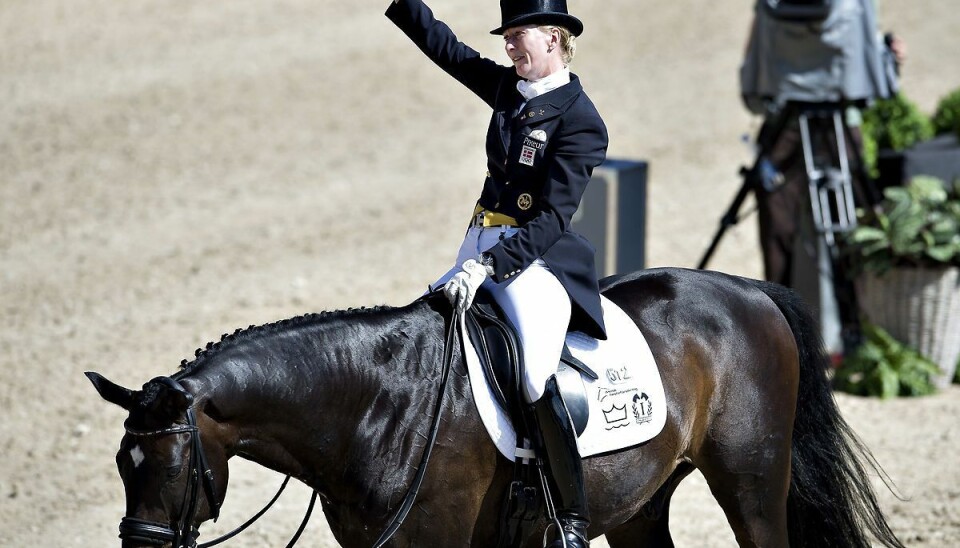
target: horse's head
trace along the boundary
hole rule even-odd
[[[222,445],[210,435],[201,433],[193,407],[194,397],[174,379],[159,377],[145,384],[142,390],[136,391],[122,387],[93,372],[87,372],[87,376],[104,399],[127,410],[130,414],[124,424],[126,431],[115,460],[126,492],[126,514],[120,524],[120,536],[124,548],[143,546],[169,546],[175,548],[195,546],[199,524],[209,519],[216,519],[226,486],[227,476],[226,457]]]

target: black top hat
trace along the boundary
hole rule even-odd
[[[500,27],[491,31],[491,34],[502,34],[505,29],[530,24],[552,24],[565,27],[575,36],[579,36],[583,30],[583,23],[577,18],[568,14],[566,0],[500,0],[502,23]]]

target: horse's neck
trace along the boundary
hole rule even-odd
[[[385,319],[369,315],[338,323],[337,327],[322,326],[315,331],[304,329],[297,333],[283,333],[256,341],[256,350],[233,353],[247,358],[240,360],[225,353],[224,359],[197,374],[211,390],[209,398],[221,414],[223,423],[235,427],[235,445],[227,450],[231,456],[236,454],[282,473],[294,475],[324,492],[337,491],[339,496],[365,498],[373,483],[386,480],[391,471],[404,470],[411,445],[426,428],[429,406],[435,399],[436,381],[443,352],[442,327],[426,309],[414,309],[408,313],[398,312]]]

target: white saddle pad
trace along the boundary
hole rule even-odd
[[[576,332],[568,334],[566,341],[572,354],[598,374],[598,380],[580,376],[586,390],[590,411],[587,427],[578,439],[580,455],[584,457],[624,449],[649,440],[662,430],[666,417],[666,405],[662,383],[651,352],[642,334],[633,321],[614,303],[601,296],[601,301],[608,340],[600,341]],[[504,410],[499,406],[484,376],[479,359],[461,321],[461,332],[472,390],[477,409],[490,436],[500,452],[511,461],[515,460],[517,451],[516,433]]]

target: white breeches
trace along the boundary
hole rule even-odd
[[[546,382],[557,370],[571,315],[571,302],[567,292],[544,262],[539,259],[518,275],[499,284],[488,278],[484,283],[517,331],[522,342],[525,375],[524,382],[525,395],[529,402],[536,402],[543,394]],[[481,253],[497,244],[501,238],[513,237],[517,228],[492,227],[486,228],[473,227],[468,229],[454,266],[431,287],[439,288],[456,273],[461,270],[460,265],[468,259],[477,259]]]

